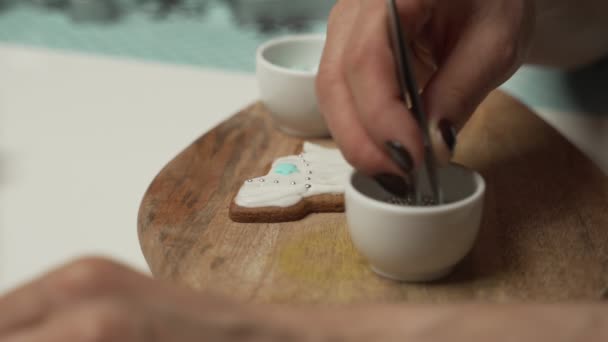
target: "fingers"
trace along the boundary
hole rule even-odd
[[[344,72],[344,53],[360,9],[358,2],[340,1],[334,8],[330,17],[326,44],[321,63],[317,80],[317,92],[320,106],[333,137],[347,160],[355,167],[363,172],[372,175],[377,173],[381,170],[387,168],[394,173],[398,173],[399,169],[391,163],[383,148],[374,143],[359,118],[353,96],[347,84]]]
[[[106,295],[110,293],[115,295],[126,294],[135,296],[142,292],[134,285],[141,284],[147,278],[132,271],[121,265],[99,258],[85,258],[60,268],[0,298],[0,337],[38,324],[52,314],[66,307],[82,300]]]
[[[508,8],[497,7],[486,9],[485,16],[471,16],[477,19],[462,31],[453,48],[441,63],[436,73],[430,81],[423,94],[425,106],[431,119],[431,135],[434,148],[441,162],[445,162],[450,156],[456,143],[455,131],[462,126],[488,93],[510,77],[521,64],[523,59],[521,41],[520,21],[512,16],[524,15],[515,8]],[[488,15],[488,11],[497,11],[496,15]],[[515,4],[517,0],[510,3]]]
[[[377,1],[342,1],[337,4],[330,18],[326,45],[317,81],[317,89],[320,105],[333,136],[348,161],[356,168],[370,175],[381,173],[404,173],[403,163],[396,164],[390,156],[400,155],[402,161],[409,160],[409,169],[423,156],[420,135],[414,120],[401,100],[388,36],[386,2]],[[416,5],[399,9],[404,12],[427,8]],[[416,20],[407,20],[405,27],[418,27]],[[404,147],[396,151],[387,148],[388,141],[390,146]],[[412,4],[426,3],[424,1],[414,0]]]
[[[145,341],[142,329],[138,329],[138,325],[134,323],[134,317],[126,307],[117,302],[99,300],[97,301],[88,301],[72,307],[68,310],[64,310],[57,312],[40,323],[25,329],[21,329],[1,340],[7,342],[59,342],[70,341],[74,342],[85,341]]]
[[[387,173],[406,173],[422,160],[423,150],[421,134],[413,117],[402,101],[388,32],[386,2],[378,0],[340,1],[330,18],[327,43],[317,83],[320,106],[336,141],[353,166],[369,174]],[[400,0],[398,4],[404,30],[409,37],[420,38],[413,41],[413,61],[421,87],[431,74],[423,93],[424,107],[430,118],[430,131],[432,143],[439,161],[444,164],[451,159],[456,143],[456,132],[488,93],[509,77],[521,63],[525,45],[529,38],[529,2],[521,0],[505,1],[473,1],[464,3],[438,2],[431,0]]]
[[[36,324],[43,320],[48,312],[50,312],[55,305],[57,300],[56,296],[50,293],[51,288],[49,284],[54,278],[54,272],[19,288],[0,298],[0,337],[4,336],[12,331],[20,330]]]
[[[375,144],[381,148],[386,146],[387,142],[399,142],[410,155],[410,159],[415,163],[421,161],[423,152],[421,133],[413,116],[407,108],[401,96],[401,90],[396,75],[396,68],[388,33],[388,18],[387,9],[382,1],[368,1],[359,15],[358,22],[365,22],[365,25],[357,26],[353,33],[349,47],[350,52],[346,62],[348,84],[355,100],[360,120]],[[404,27],[413,26],[415,21],[409,19],[418,17],[418,13],[411,12],[404,15],[403,21],[409,24]],[[422,10],[424,7],[411,7],[412,10]],[[407,173],[412,170],[402,170]]]
[[[69,264],[15,291],[0,299],[0,341],[16,342],[93,341],[148,341],[154,339],[165,340],[173,338],[180,340],[180,336],[188,336],[190,341],[195,335],[199,340],[207,335],[207,331],[200,328],[207,318],[210,323],[206,327],[215,327],[213,319],[233,318],[236,326],[238,313],[246,317],[244,307],[235,305],[221,298],[203,296],[184,289],[153,280],[126,267],[104,259],[86,258]],[[223,326],[214,333],[222,334],[227,331]]]

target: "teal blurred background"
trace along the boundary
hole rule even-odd
[[[145,60],[223,69],[232,71],[253,72],[255,65],[254,53],[258,44],[272,37],[289,33],[319,33],[325,31],[327,16],[335,1],[330,0],[87,0],[0,0],[0,41],[22,45],[51,48]],[[577,71],[565,72],[550,69],[526,67],[502,87],[532,107],[552,110],[608,116],[608,98],[604,94],[608,89],[608,61],[604,60]]]
[[[257,45],[274,36],[290,33],[313,32],[324,32],[326,17],[334,2],[330,0],[287,1],[281,0],[73,0],[0,0],[0,41],[19,44],[172,63],[183,64],[250,72],[254,70],[254,53]]]

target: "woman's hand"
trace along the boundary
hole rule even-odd
[[[429,119],[433,146],[441,162],[447,162],[450,158],[456,141],[455,133],[489,92],[510,77],[523,61],[527,52],[534,24],[534,6],[531,0],[397,0],[398,11],[413,53],[417,79],[422,89],[422,99]],[[388,14],[386,0],[341,0],[336,4],[329,18],[326,47],[320,65],[317,87],[320,106],[334,138],[348,161],[355,167],[370,175],[385,173],[400,174],[408,173],[424,158],[421,134],[412,115],[401,100],[388,31]]]
[[[256,307],[256,311],[249,305],[238,305],[227,300],[168,285],[145,276],[116,263],[104,259],[88,258],[74,262],[48,274],[0,298],[0,342],[48,342],[129,341],[136,342],[169,341],[184,342],[193,341],[280,341],[294,333],[280,323],[286,315],[274,316],[274,311],[261,306]]]
[[[608,337],[608,311],[602,303],[549,305],[488,305],[478,304],[442,305],[402,305],[380,304],[333,306],[313,306],[242,304],[156,281],[112,261],[94,258],[87,258],[74,262],[48,274],[0,298],[0,342],[85,342],[122,341],[139,342],[170,341],[174,342],[231,341],[454,341],[606,341]]]

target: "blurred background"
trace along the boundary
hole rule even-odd
[[[164,62],[222,68],[243,71],[253,71],[254,61],[251,56],[259,43],[273,36],[290,33],[311,32],[324,32],[326,17],[334,2],[330,0],[287,1],[281,0],[0,0],[0,40],[22,44],[144,59]]]
[[[70,259],[87,254],[105,255],[146,272],[147,266],[139,248],[136,229],[137,214],[140,200],[153,178],[168,161],[200,135],[258,98],[254,70],[256,45],[275,36],[293,33],[320,33],[325,31],[327,14],[335,1],[327,0],[0,0],[0,293]],[[502,87],[538,112],[541,117],[561,132],[608,173],[608,64],[606,60],[573,73],[528,66],[524,67]]]
[[[329,0],[0,0],[0,293],[73,258],[92,254],[110,257],[147,272],[147,266],[139,248],[136,225],[140,200],[155,175],[181,150],[206,131],[258,98],[254,72],[256,46],[277,35],[324,32],[328,13],[334,2]]]

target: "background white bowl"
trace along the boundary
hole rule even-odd
[[[470,251],[477,236],[482,215],[485,186],[483,178],[478,174],[463,167],[452,164],[439,170],[439,175],[446,204],[428,207],[416,206],[401,206],[387,203],[386,199],[391,196],[371,178],[354,170],[345,192],[345,205],[349,231],[355,247],[367,258],[375,272],[383,276],[397,280],[414,282],[435,280],[448,274],[455,265]]]
[[[257,50],[256,63],[256,74],[262,102],[270,111],[279,128],[289,134],[304,137],[321,137],[328,136],[329,132],[322,116],[318,108],[315,90],[315,80],[325,41],[325,35],[292,35],[271,40],[261,45]]]

